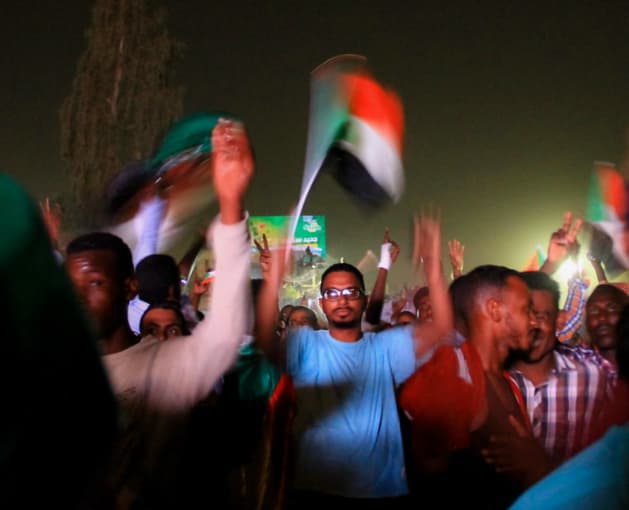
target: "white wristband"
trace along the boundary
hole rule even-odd
[[[391,243],[385,243],[381,245],[381,250],[380,259],[378,264],[378,268],[382,268],[388,271],[390,268],[392,263],[391,258]]]

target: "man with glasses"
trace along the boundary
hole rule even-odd
[[[427,280],[436,299],[433,322],[423,326],[415,325],[388,329],[378,333],[361,331],[361,321],[367,302],[363,277],[358,268],[346,263],[333,264],[324,272],[320,286],[321,295],[320,304],[330,329],[317,331],[306,327],[291,329],[284,344],[264,333],[273,327],[277,311],[277,288],[282,276],[267,274],[258,301],[256,339],[260,347],[269,355],[284,365],[294,384],[297,409],[293,430],[295,437],[295,467],[292,493],[288,504],[300,509],[315,508],[320,509],[322,505],[340,503],[347,508],[399,508],[405,505],[408,490],[400,425],[395,395],[396,387],[416,369],[416,357],[422,354],[433,335],[442,336],[447,332],[451,314],[446,287],[439,260],[439,224],[433,221],[430,241],[427,236],[423,246],[434,246],[437,255],[424,264]]]

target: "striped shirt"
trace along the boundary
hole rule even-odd
[[[512,369],[511,374],[521,390],[534,434],[554,461],[562,462],[576,454],[587,442],[593,421],[601,412],[605,405],[610,387],[613,383],[613,376],[605,367],[599,366],[569,345],[558,344],[553,352],[555,367],[546,381],[536,386],[523,374],[518,369]]]

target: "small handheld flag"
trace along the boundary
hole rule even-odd
[[[588,192],[586,217],[592,229],[590,251],[594,257],[602,262],[608,275],[613,277],[629,269],[629,257],[626,250],[628,203],[627,182],[612,163],[600,162],[595,162]]]
[[[401,102],[397,95],[380,84],[367,70],[365,57],[347,54],[331,58],[316,68],[311,75],[310,113],[305,164],[299,201],[295,210],[290,234],[291,238],[309,192],[321,168],[327,168],[343,188],[362,203],[377,207],[400,199],[404,186],[404,176],[402,162],[402,143],[404,127],[403,110]]]

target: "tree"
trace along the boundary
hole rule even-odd
[[[79,60],[71,92],[65,99],[60,110],[61,138],[61,157],[72,187],[67,206],[81,222],[83,227],[95,227],[102,219],[104,189],[111,178],[130,162],[149,158],[159,137],[173,121],[180,116],[183,108],[183,87],[172,85],[174,64],[181,58],[182,44],[169,35],[166,25],[166,12],[164,8],[155,8],[146,0],[96,0],[93,7],[91,25],[86,34],[87,46]]]

